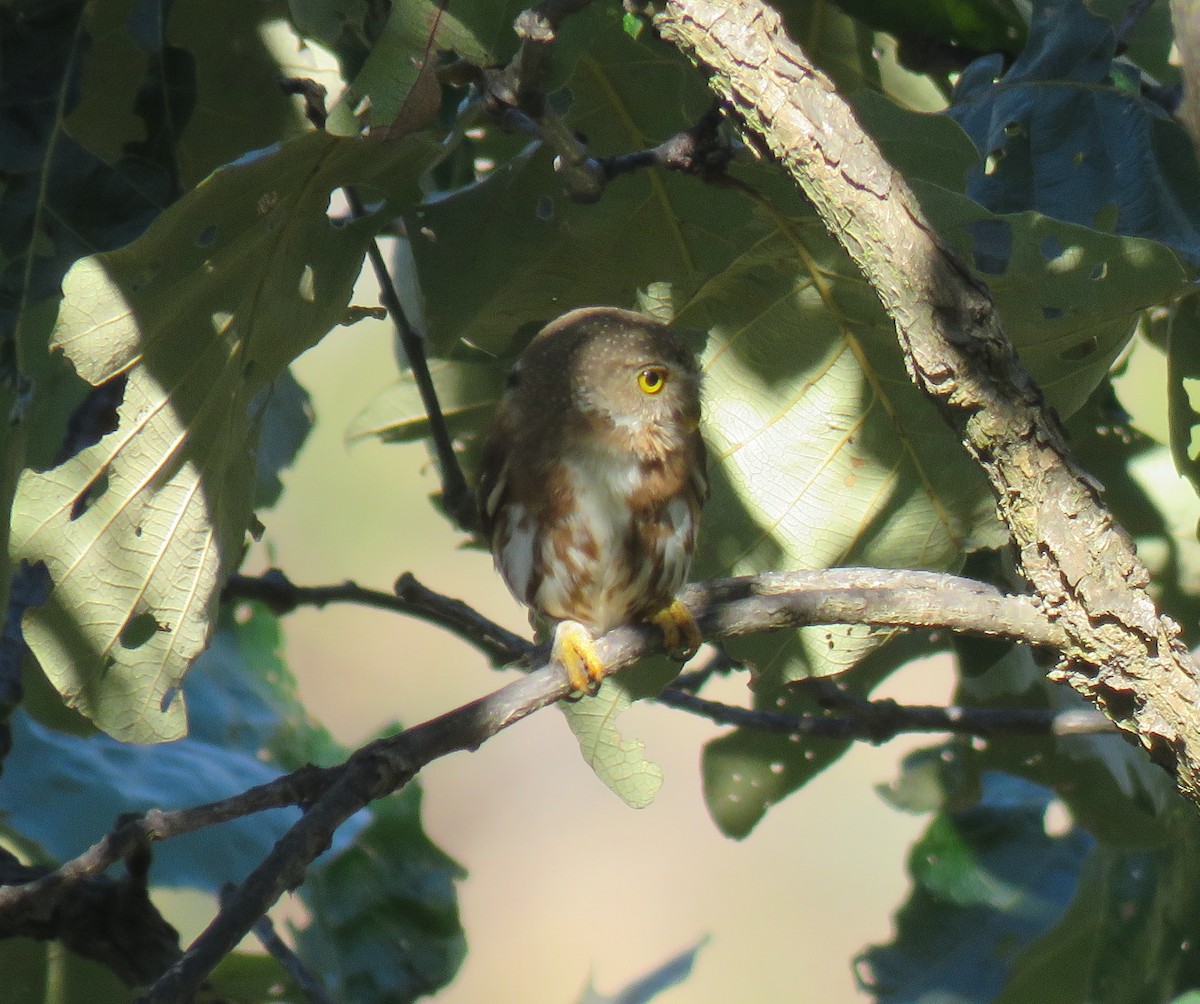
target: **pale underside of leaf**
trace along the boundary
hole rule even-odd
[[[177,738],[186,732],[186,710],[178,688],[188,667],[207,642],[220,584],[240,559],[253,503],[256,442],[270,387],[286,365],[342,319],[373,223],[335,226],[326,214],[332,194],[341,185],[362,181],[400,186],[407,196],[433,153],[427,144],[405,141],[384,145],[312,134],[222,169],[170,209],[133,245],[79,262],[67,277],[55,343],[90,384],[128,375],[116,431],[50,471],[23,474],[14,511],[14,555],[46,565],[55,587],[48,604],[24,617],[25,636],[43,669],[67,701],[116,738],[149,743]]]
[[[632,808],[644,808],[651,804],[664,779],[662,769],[643,755],[644,743],[638,739],[627,739],[617,730],[616,720],[631,704],[634,699],[629,690],[618,677],[605,678],[597,693],[573,703],[561,703],[567,722],[579,743],[584,759],[600,780]]]

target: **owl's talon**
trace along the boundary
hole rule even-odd
[[[563,667],[576,697],[594,694],[598,689],[605,673],[605,667],[596,650],[593,637],[585,626],[575,621],[564,621],[557,624],[552,644],[551,661]]]
[[[703,637],[695,620],[688,608],[680,600],[675,599],[666,607],[650,618],[651,622],[660,628],[664,636],[664,649],[670,657],[684,663],[695,654],[703,642]]]

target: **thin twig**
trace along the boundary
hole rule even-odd
[[[268,953],[275,959],[304,995],[309,1004],[335,1004],[334,998],[329,992],[320,976],[311,969],[280,937],[269,915],[265,913],[253,926],[253,932]],[[236,887],[232,884],[228,884],[221,889],[220,901],[223,905]]]
[[[726,180],[725,171],[734,153],[734,147],[721,135],[720,127],[724,117],[719,104],[715,104],[690,128],[680,132],[653,148],[615,156],[596,158],[606,180],[647,167],[658,167],[694,175],[707,182],[718,183]]]
[[[997,735],[1055,735],[1116,734],[1116,728],[1108,718],[1094,710],[1055,711],[1051,710],[903,705],[891,700],[862,701],[853,715],[795,715],[777,711],[750,709],[705,699],[672,685],[657,696],[659,703],[703,717],[719,724],[799,737],[856,739],[878,744],[888,741],[903,733],[951,733],[990,737]]]
[[[591,0],[547,0],[519,14],[512,26],[520,41],[517,53],[507,66],[497,70],[483,70],[483,93],[488,110],[499,120],[511,120],[514,113],[526,121],[534,123],[538,134],[555,155],[555,169],[562,177],[568,193],[574,200],[587,203],[598,200],[603,190],[605,178],[602,170],[595,160],[589,157],[586,146],[566,126],[546,101],[542,87],[561,22],[569,15],[587,6]]]
[[[474,493],[466,481],[443,414],[426,358],[424,337],[417,333],[408,320],[395,285],[376,241],[372,240],[367,246],[367,255],[380,288],[380,298],[392,317],[405,358],[412,372],[429,424],[430,434],[441,477],[444,507],[461,529],[471,532],[477,528],[478,522]],[[346,193],[352,216],[358,220],[366,215],[364,206],[356,191],[347,186]]]
[[[224,600],[245,599],[262,602],[279,617],[292,612],[302,606],[321,608],[334,603],[354,604],[404,614],[444,628],[478,649],[496,666],[505,665],[525,655],[533,646],[527,640],[484,617],[464,602],[435,592],[422,585],[409,573],[403,574],[396,582],[392,593],[362,587],[352,581],[326,586],[300,586],[293,583],[281,570],[272,568],[257,577],[235,574],[230,577],[222,593]]]
[[[367,246],[367,256],[380,289],[380,298],[391,317],[429,422],[430,434],[440,474],[445,508],[461,529],[473,533],[478,524],[474,495],[463,474],[429,369],[425,351],[425,339],[411,326],[377,240],[372,239]],[[286,92],[304,97],[306,118],[318,129],[324,129],[327,116],[325,105],[326,91],[322,85],[304,78],[286,78],[281,82]],[[364,218],[368,213],[356,189],[345,185],[344,190],[351,217],[356,220]]]

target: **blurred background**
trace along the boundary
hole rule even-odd
[[[850,964],[861,947],[890,938],[892,912],[907,893],[906,854],[925,821],[889,808],[873,788],[890,780],[902,755],[936,737],[909,738],[878,748],[860,746],[797,795],[777,806],[744,842],[725,839],[707,817],[700,786],[699,751],[718,726],[659,706],[635,707],[622,722],[664,769],[667,781],[650,809],[629,810],[592,775],[559,713],[549,708],[488,741],[479,751],[438,760],[422,773],[426,832],[470,872],[458,888],[469,953],[458,978],[435,999],[446,1004],[491,1000],[570,1004],[589,983],[609,994],[707,938],[691,977],[659,998],[666,1004],[808,1000],[835,1003],[869,999],[856,988]],[[437,482],[422,447],[346,444],[343,435],[352,418],[397,373],[388,323],[369,321],[336,330],[298,362],[295,373],[312,394],[318,423],[295,468],[285,474],[286,491],[277,510],[262,514],[268,530],[244,569],[255,574],[275,563],[300,585],[350,580],[384,590],[405,570],[436,590],[461,597],[514,630],[529,631],[524,612],[506,592],[485,552],[470,550],[427,501]],[[427,625],[395,615],[345,606],[297,612],[284,620],[287,660],[299,678],[302,701],[346,744],[356,745],[390,720],[412,725],[484,694],[506,681],[468,646]],[[910,667],[895,676],[883,695],[907,701],[946,702],[952,684],[947,664]],[[727,681],[725,696],[736,700],[745,679]],[[363,288],[354,302],[377,303],[372,289]]]

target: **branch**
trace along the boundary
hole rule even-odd
[[[264,914],[253,926],[253,932],[267,952],[275,959],[304,995],[304,999],[310,1004],[335,1004],[334,999],[325,986],[319,974],[312,971],[306,964],[280,937],[269,915]],[[223,905],[235,887],[230,883],[221,889],[220,900]]]
[[[840,568],[767,573],[692,584],[681,594],[706,637],[715,639],[816,624],[854,624],[921,629],[942,629],[1003,638],[1040,646],[1059,647],[1067,642],[1067,635],[1044,615],[1036,602],[1027,596],[1008,596],[992,586],[952,574],[900,569]],[[527,656],[533,649],[531,643],[478,613],[463,601],[447,597],[424,586],[409,572],[397,579],[395,595],[363,588],[352,582],[331,586],[304,587],[293,584],[283,572],[273,568],[259,577],[233,575],[223,595],[262,601],[278,614],[293,612],[299,605],[323,606],[332,602],[352,602],[411,615],[449,630],[495,661],[510,662]]]
[[[1098,711],[1058,711],[1038,709],[922,706],[903,705],[891,700],[856,702],[852,714],[839,716],[811,715],[792,715],[776,711],[749,709],[705,699],[672,685],[658,695],[658,702],[708,719],[718,724],[798,737],[856,739],[879,744],[906,733],[951,733],[990,737],[998,735],[1071,735],[1116,734],[1114,723]]]
[[[367,256],[380,289],[380,298],[395,325],[401,348],[411,371],[430,426],[430,434],[440,475],[445,508],[461,529],[472,533],[478,524],[474,493],[464,477],[436,392],[426,359],[424,339],[410,324],[376,239],[367,245]],[[324,130],[326,121],[326,88],[307,78],[284,78],[280,83],[286,93],[303,97],[306,118],[318,129]],[[356,189],[347,185],[344,189],[352,218],[365,218],[366,210]]]
[[[992,483],[1000,515],[1014,538],[1021,570],[1039,598],[1042,612],[1068,636],[1051,678],[1068,683],[1141,741],[1154,760],[1175,774],[1180,790],[1200,805],[1200,685],[1195,664],[1180,641],[1178,624],[1159,614],[1145,590],[1150,578],[1130,539],[1103,505],[1100,486],[1072,459],[1060,427],[1003,330],[986,289],[941,242],[903,178],[887,162],[830,83],[786,35],[777,14],[757,0],[668,0],[655,26],[708,74],[710,85],[743,123],[746,131],[789,172],[874,287],[893,320],[911,377],[932,399]]]
[[[405,614],[439,626],[462,638],[485,654],[494,666],[504,665],[524,655],[532,646],[528,641],[483,617],[462,601],[443,596],[425,588],[408,572],[397,580],[393,594],[366,588],[351,581],[329,586],[296,586],[280,569],[270,569],[258,577],[234,574],[228,580],[222,594],[224,599],[248,599],[263,602],[275,615],[289,614],[301,606],[321,608],[332,603],[350,603]]]
[[[174,928],[164,919],[148,895],[149,842],[144,841],[125,857],[125,874],[117,878],[97,873],[73,885],[70,897],[60,897],[52,907],[41,911],[13,910],[0,915],[0,939],[19,937],[41,940],[57,940],[80,956],[103,964],[128,986],[144,985],[154,979],[180,955],[179,938]],[[13,855],[0,847],[0,888],[10,884],[32,882],[46,875],[46,868],[22,865]]]
[[[357,810],[407,783],[425,764],[455,750],[475,749],[494,734],[543,707],[570,695],[570,686],[560,667],[548,665],[546,647],[534,647],[456,601],[427,589],[409,575],[399,580],[400,604],[384,603],[382,594],[352,586],[296,588],[279,574],[255,580],[240,577],[230,592],[276,602],[287,610],[302,602],[367,601],[448,625],[491,657],[501,651],[530,660],[534,671],[491,694],[405,732],[362,748],[338,768],[309,767],[221,802],[175,811],[155,810],[123,823],[88,851],[35,881],[0,888],[0,918],[48,916],[77,884],[157,841],[270,808],[292,805],[307,807],[307,812],[228,901],[208,929],[152,991],[147,1001],[185,1000],[221,957],[233,948],[284,891],[299,885],[310,862],[327,847],[336,828]],[[996,589],[950,575],[902,570],[837,569],[741,577],[692,585],[682,595],[707,637],[718,638],[816,623],[853,623],[962,630],[1053,646],[1066,638],[1028,597],[1005,596]],[[618,628],[599,640],[596,647],[610,674],[662,646],[658,629],[648,626]]]

